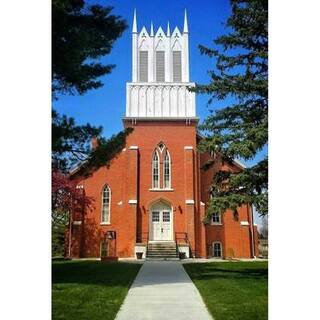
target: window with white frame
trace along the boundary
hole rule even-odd
[[[164,188],[167,189],[171,188],[171,169],[170,156],[168,150],[166,150],[164,160],[163,166],[164,168]]]
[[[218,258],[222,258],[222,246],[221,242],[213,242],[213,257]]]
[[[103,188],[102,195],[102,206],[101,219],[101,223],[110,223],[110,213],[111,195],[111,191],[109,186],[107,185]]]
[[[159,168],[160,170],[159,163],[159,155],[157,151],[154,151],[152,161],[152,188],[160,188],[159,179]]]
[[[213,213],[212,216],[212,221],[211,219],[212,224],[222,224],[221,219],[221,214],[217,213]]]

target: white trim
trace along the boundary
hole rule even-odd
[[[205,206],[205,203],[201,201],[200,200],[200,205],[203,206]]]
[[[73,225],[81,225],[82,223],[82,221],[73,221]]]
[[[185,202],[186,204],[191,205],[192,204],[193,205],[195,203],[193,199],[187,199]]]
[[[185,146],[184,149],[187,150],[193,150],[193,146]]]
[[[123,204],[122,200],[117,203],[118,205],[122,205]]]
[[[249,226],[249,222],[247,221],[242,221],[241,220],[240,225],[246,226]]]
[[[253,226],[258,226],[257,223],[254,223]]]
[[[130,146],[130,148],[128,149],[133,150],[138,150],[138,146]]]
[[[126,150],[126,148],[123,148],[122,151],[125,152]]]
[[[130,204],[136,204],[139,202],[137,200],[133,199],[132,199],[127,202]]]
[[[246,166],[238,160],[237,159],[233,159],[233,162],[244,169],[246,168]]]
[[[106,225],[111,225],[111,223],[109,222],[101,222],[100,224],[101,226]]]
[[[163,192],[168,191],[170,191],[171,192],[175,190],[171,188],[163,188],[165,189],[157,188],[149,188],[149,191],[158,192],[160,192],[165,191]]]

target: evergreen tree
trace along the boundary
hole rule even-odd
[[[100,58],[109,54],[115,41],[127,27],[126,22],[120,16],[111,15],[112,7],[104,7],[100,5],[86,5],[85,0],[52,0],[52,90],[53,100],[57,100],[60,94],[83,94],[90,90],[98,88],[104,84],[98,78],[111,72],[115,65],[103,65]],[[78,162],[83,162],[82,171],[85,174],[107,163],[117,152],[121,151],[125,143],[125,136],[132,131],[127,129],[112,137],[108,140],[102,137],[102,128],[89,125],[77,125],[74,119],[63,115],[59,115],[57,111],[53,110],[52,117],[52,163],[54,169],[66,172]],[[91,141],[95,137],[99,142],[96,150],[91,150]]]
[[[52,0],[52,92],[55,99],[59,93],[76,94],[74,93],[83,94],[89,90],[98,88],[103,85],[99,78],[111,72],[115,65],[102,64],[100,58],[110,53],[116,39],[121,36],[127,25],[125,21],[120,17],[111,14],[113,7],[104,7],[100,5],[86,5],[85,0]]]
[[[198,148],[202,151],[206,151],[213,155],[212,159],[204,166],[209,167],[216,161],[220,160],[230,162],[234,159],[254,159],[258,152],[267,146],[268,140],[268,0],[231,0],[231,6],[232,12],[226,23],[228,33],[214,40],[215,48],[209,48],[201,45],[199,46],[201,53],[215,59],[216,69],[208,72],[210,76],[210,83],[196,86],[194,91],[210,95],[209,103],[219,100],[230,101],[227,105],[211,113],[200,127],[203,131],[205,136]],[[212,199],[208,207],[207,220],[215,212],[224,213],[229,207],[235,211],[238,206],[247,203],[254,205],[260,214],[266,215],[268,211],[268,161],[267,156],[255,165],[238,173],[222,170],[215,174],[212,185]]]

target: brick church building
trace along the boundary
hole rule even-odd
[[[136,257],[136,253],[142,253],[144,257],[178,256],[179,252],[187,257],[248,258],[257,256],[257,230],[253,220],[252,208],[247,205],[240,207],[237,216],[230,210],[221,215],[214,215],[208,225],[203,223],[206,211],[206,205],[210,199],[210,186],[214,173],[222,167],[234,171],[242,170],[243,166],[237,162],[230,164],[218,162],[210,169],[205,171],[200,168],[210,158],[209,154],[197,152],[197,145],[201,137],[197,132],[198,117],[196,113],[195,94],[187,89],[196,85],[189,78],[189,33],[186,13],[182,32],[177,27],[171,32],[168,24],[166,32],[160,27],[155,33],[152,24],[149,31],[144,27],[138,32],[136,14],[134,14],[132,33],[132,81],[126,84],[126,112],[123,121],[124,127],[133,127],[133,132],[127,137],[125,149],[113,159],[108,167],[102,167],[86,178],[79,178],[78,186],[84,190],[86,195],[94,199],[94,208],[82,215],[73,217],[71,232],[71,257],[100,257],[103,249],[110,255],[121,257]],[[110,247],[105,247],[106,237]]]

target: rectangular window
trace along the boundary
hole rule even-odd
[[[156,81],[159,82],[164,82],[165,80],[165,52],[163,51],[156,51]]]
[[[148,51],[140,51],[139,54],[139,81],[142,82],[148,82]]]
[[[182,80],[182,70],[181,55],[181,51],[173,51],[173,82],[181,82]]]
[[[158,216],[160,216],[159,212],[152,212],[152,222],[159,222],[160,221],[160,217]]]
[[[213,213],[212,218],[212,224],[221,224],[221,215],[218,213]]]
[[[162,221],[165,222],[170,222],[170,212],[163,212],[162,215]]]
[[[213,245],[213,257],[221,258],[222,256],[222,250],[221,243],[219,242],[214,242]]]

